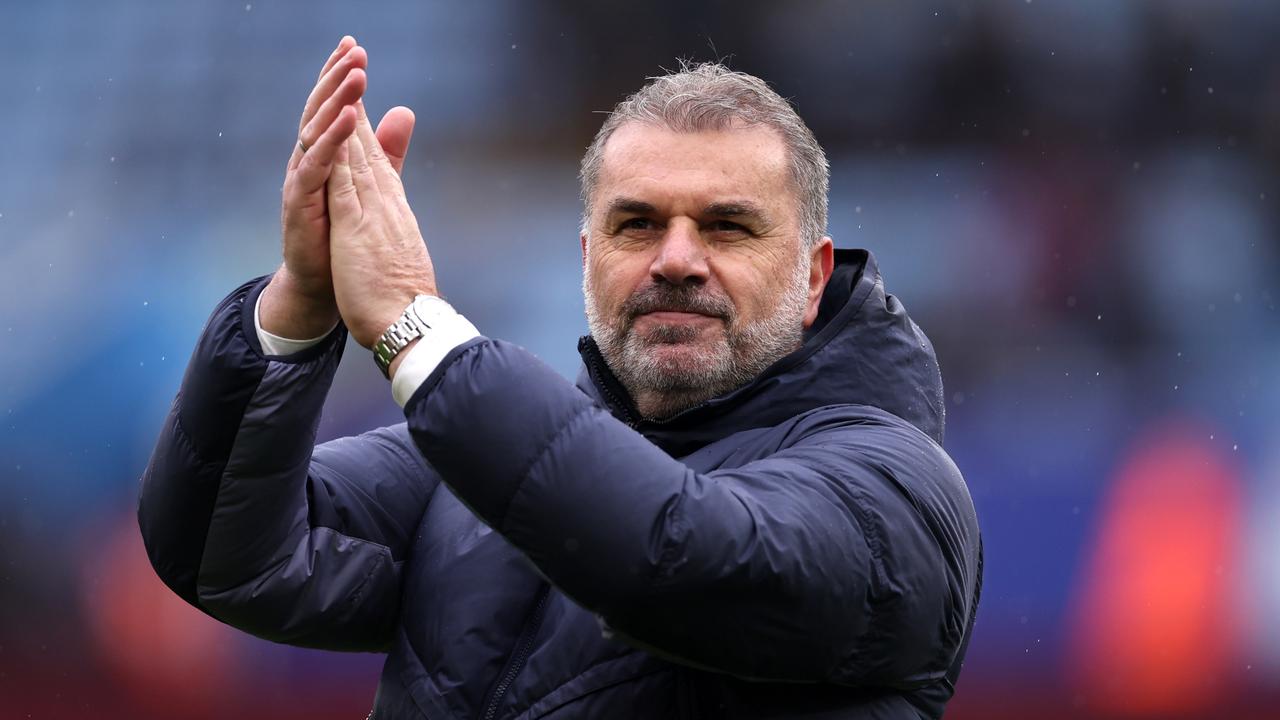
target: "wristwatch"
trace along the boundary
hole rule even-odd
[[[433,326],[426,320],[436,314],[434,304],[445,302],[438,297],[429,295],[418,295],[405,309],[398,320],[388,327],[372,347],[375,362],[385,377],[389,377],[389,366],[396,356],[413,341],[421,337]]]

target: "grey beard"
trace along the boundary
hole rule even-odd
[[[608,365],[633,398],[643,416],[650,419],[665,418],[747,384],[776,361],[799,347],[803,337],[803,317],[808,304],[809,258],[803,257],[792,270],[792,275],[772,313],[752,323],[742,323],[729,299],[697,286],[649,286],[625,301],[617,316],[606,320],[600,316],[589,273],[584,272],[584,291],[589,329]],[[658,326],[643,337],[634,331],[635,317],[654,308],[690,310],[722,318],[725,337],[700,351],[697,358],[682,358],[683,362],[661,357],[654,351],[665,345],[689,343],[700,335],[697,328],[678,326]]]

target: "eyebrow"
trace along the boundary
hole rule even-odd
[[[623,213],[645,215],[654,213],[656,209],[652,204],[633,198],[619,197],[612,200],[609,204],[607,210],[608,214]]]
[[[711,203],[703,208],[702,215],[709,216],[731,218],[740,218],[745,217],[761,220],[767,220],[768,216],[764,209],[748,200]],[[611,215],[616,213],[627,214],[648,215],[656,212],[656,207],[650,203],[638,199],[626,197],[619,197],[612,200],[607,207],[607,213]]]
[[[767,220],[767,213],[757,205],[748,201],[735,201],[733,202],[713,203],[705,207],[703,211],[704,215],[729,218],[738,217],[747,217],[759,220]]]

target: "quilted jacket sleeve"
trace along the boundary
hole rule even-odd
[[[315,348],[283,358],[263,357],[253,326],[252,309],[266,277],[241,286],[217,307],[202,334],[141,483],[138,517],[147,552],[160,578],[181,597],[220,620],[267,639],[298,645],[347,650],[377,650],[386,647],[397,618],[401,562],[438,477],[412,445],[404,424],[313,447],[322,406],[342,352],[346,332],[341,327]]]
[[[817,411],[802,418],[785,447],[769,457],[732,470],[696,473],[617,420],[525,351],[500,342],[481,338],[454,350],[405,406],[413,438],[460,499],[528,556],[551,581],[631,642],[681,662],[753,679],[903,687],[918,687],[944,676],[960,648],[975,604],[979,557],[976,517],[959,472],[940,447],[901,419],[867,407],[857,413]]]

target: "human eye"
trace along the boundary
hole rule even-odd
[[[706,227],[707,230],[718,234],[748,234],[749,231],[744,226],[734,222],[726,220],[717,220],[709,223]]]
[[[617,232],[634,231],[644,231],[653,229],[654,225],[649,219],[642,217],[634,217],[623,220],[619,223],[617,228]]]

